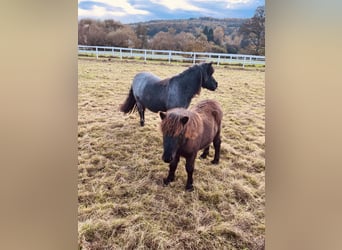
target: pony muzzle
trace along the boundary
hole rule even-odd
[[[163,140],[163,144],[164,148],[162,158],[164,162],[169,163],[175,158],[178,146],[178,137],[170,136],[164,136]]]

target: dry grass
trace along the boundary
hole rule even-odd
[[[166,187],[162,186],[162,178],[167,175],[168,165],[161,160],[162,150],[162,138],[159,126],[160,121],[158,114],[147,111],[145,115],[146,126],[140,128],[138,114],[124,115],[118,111],[119,104],[123,102],[127,95],[134,75],[140,71],[150,71],[161,77],[168,77],[181,72],[191,65],[161,64],[137,62],[79,59],[79,130],[78,134],[79,154],[79,168],[78,196],[79,202],[78,219],[79,243],[80,249],[264,249],[265,227],[265,128],[264,72],[255,70],[237,70],[222,66],[215,66],[215,77],[220,85],[215,92],[204,90],[192,100],[192,105],[205,98],[217,99],[220,103],[224,113],[223,119],[221,157],[220,165],[210,165],[213,155],[213,147],[209,156],[206,160],[197,159],[195,163],[194,182],[194,192],[185,192],[186,172],[182,158],[176,173],[176,180]]]

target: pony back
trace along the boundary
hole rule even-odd
[[[223,113],[221,108],[218,102],[214,100],[210,100],[209,99],[201,101],[191,109],[192,111],[200,114],[207,117],[212,116],[214,117],[216,123],[220,125],[223,117]]]

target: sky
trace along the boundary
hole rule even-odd
[[[91,18],[103,20],[106,19],[113,19],[125,24],[145,21],[165,19],[183,19],[203,17],[226,18],[249,18],[253,16],[255,11],[258,6],[265,5],[265,0],[78,0],[78,18]]]

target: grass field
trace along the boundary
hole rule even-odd
[[[79,179],[78,184],[78,198],[79,204],[78,215],[79,249],[263,249],[265,235],[265,73],[260,70],[240,70],[214,65],[215,71],[214,76],[219,84],[215,93],[202,88],[201,94],[192,100],[191,106],[200,100],[208,98],[217,100],[221,105],[223,112],[221,157],[219,166],[210,164],[214,151],[212,145],[208,159],[196,159],[194,177],[194,192],[186,192],[184,188],[186,180],[185,162],[182,158],[176,171],[176,180],[166,187],[162,186],[162,179],[168,174],[168,165],[162,161],[162,135],[159,127],[160,121],[158,114],[147,111],[145,115],[145,127],[140,127],[138,113],[125,115],[118,111],[118,107],[126,98],[134,75],[141,71],[149,71],[163,78],[177,74],[188,68],[190,64],[145,63],[137,61],[104,60],[85,59],[79,58],[78,65],[79,92],[78,107],[78,145],[79,149],[78,160]]]

